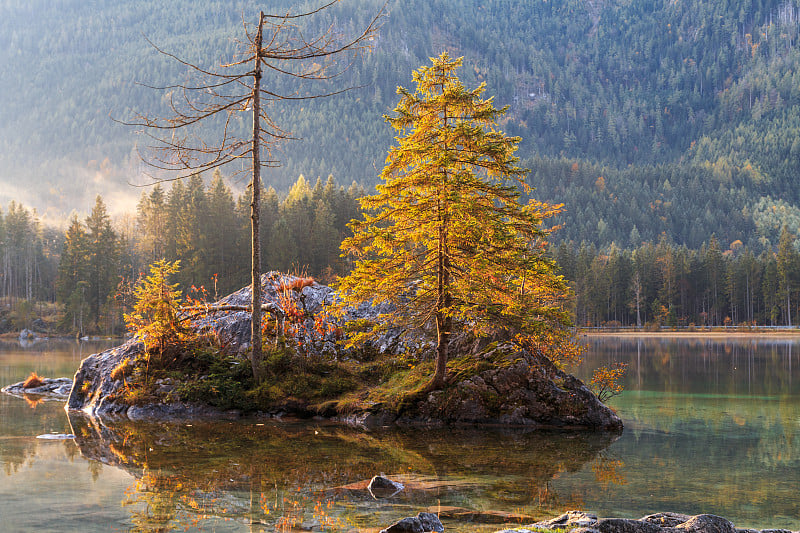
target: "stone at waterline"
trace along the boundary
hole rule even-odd
[[[376,499],[388,498],[395,495],[404,489],[404,485],[400,483],[391,480],[383,476],[374,476],[371,480],[367,488],[371,495]]]
[[[549,520],[535,523],[530,527],[535,527],[545,529],[565,529],[569,530],[574,528],[583,527],[591,527],[597,523],[598,519],[597,515],[580,511],[568,511],[560,516]]]
[[[566,533],[728,533],[758,533],[758,530],[738,529],[727,519],[715,515],[707,514],[692,516],[668,512],[659,513],[646,516],[640,519],[604,518],[599,519],[595,514],[578,511],[570,511],[554,519],[535,523],[531,525],[510,529],[501,530],[494,533],[535,533],[544,529],[559,531]],[[775,530],[765,529],[759,533],[766,533],[777,531],[784,533],[792,533],[786,530]]]
[[[438,517],[434,513],[421,512],[415,517],[406,517],[385,529],[379,533],[423,533],[444,532],[444,527]]]
[[[34,387],[24,387],[25,381],[12,384],[2,388],[0,391],[10,395],[19,397],[32,396],[39,397],[43,399],[64,400],[68,398],[73,382],[70,378],[63,377],[61,378],[41,378],[42,385]]]
[[[37,439],[46,440],[68,440],[75,439],[75,434],[56,434],[52,433],[50,434],[43,434],[36,437]]]

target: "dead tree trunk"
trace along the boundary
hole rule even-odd
[[[251,215],[252,261],[252,298],[251,343],[252,347],[251,358],[251,363],[254,379],[259,382],[261,376],[262,348],[262,339],[261,324],[262,320],[261,305],[261,268],[260,231],[260,191],[261,185],[260,172],[261,168],[260,155],[260,84],[262,75],[261,58],[262,40],[263,12],[260,12],[257,33],[255,43],[255,61],[254,80],[252,97],[253,119],[252,155],[253,165]]]

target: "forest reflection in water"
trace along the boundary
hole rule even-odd
[[[284,530],[317,524],[330,531],[347,531],[383,527],[402,517],[428,509],[440,512],[445,523],[458,524],[457,531],[497,530],[497,523],[524,522],[578,502],[549,489],[551,479],[563,472],[572,472],[595,460],[618,435],[580,432],[541,432],[513,430],[417,429],[368,432],[327,423],[242,421],[233,422],[153,423],[116,422],[108,426],[79,415],[70,414],[71,426],[82,455],[88,459],[123,468],[137,479],[122,504],[130,509],[132,522],[138,530],[159,530],[220,520],[264,527],[264,531]],[[388,499],[374,498],[366,488],[370,477],[381,473],[406,485],[403,491]],[[607,477],[610,463],[605,462],[598,475]]]

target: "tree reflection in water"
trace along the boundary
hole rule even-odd
[[[428,509],[439,512],[445,522],[458,523],[458,531],[496,530],[496,523],[530,520],[559,512],[565,506],[581,504],[579,498],[555,494],[548,483],[563,472],[575,472],[598,457],[619,435],[587,432],[454,429],[450,428],[365,431],[332,424],[252,421],[175,423],[103,422],[70,412],[70,424],[81,452],[86,458],[121,468],[137,477],[122,503],[130,509],[134,531],[165,531],[180,527],[214,527],[218,530],[288,531],[301,527],[337,531],[384,526],[404,516]],[[388,500],[374,499],[365,488],[369,480],[378,473],[404,483],[406,489]],[[602,458],[598,478],[617,483],[620,462]]]

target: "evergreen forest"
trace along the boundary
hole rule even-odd
[[[442,52],[464,59],[460,75],[467,87],[485,82],[497,108],[508,107],[501,128],[520,139],[518,153],[534,198],[564,207],[551,238],[551,253],[573,288],[576,323],[582,326],[625,325],[718,326],[729,324],[796,325],[800,295],[800,262],[796,240],[800,231],[800,49],[800,3],[795,0],[747,0],[712,2],[693,0],[589,1],[391,0],[372,48],[351,64],[330,89],[352,88],[336,97],[273,105],[272,117],[300,140],[286,142],[275,155],[282,165],[266,173],[262,222],[263,269],[304,271],[325,282],[351,268],[339,255],[339,242],[349,235],[346,224],[359,214],[357,199],[372,191],[393,139],[392,128],[381,119],[397,103],[396,87],[409,85],[411,70]],[[154,259],[181,260],[180,287],[221,295],[248,283],[247,195],[236,169],[138,190],[145,169],[136,152],[148,150],[142,137],[117,122],[140,112],[168,114],[169,93],[152,89],[186,78],[185,67],[160,54],[150,43],[205,68],[231,60],[253,9],[247,2],[123,0],[114,3],[67,0],[1,0],[0,11],[0,203],[0,297],[10,299],[0,329],[25,326],[38,313],[31,302],[59,302],[58,328],[71,332],[120,332],[127,289]],[[363,26],[383,5],[382,0],[342,1],[330,9],[322,22],[345,34]],[[303,89],[266,78],[273,91],[289,94]],[[276,1],[275,9],[308,9],[316,3]],[[250,125],[244,116],[234,118],[229,127],[245,133]]]
[[[717,2],[651,0],[603,2],[584,0],[516,2],[505,0],[391,1],[372,49],[357,59],[331,89],[353,88],[335,98],[274,105],[274,119],[300,140],[287,143],[278,154],[282,166],[265,176],[266,183],[285,195],[301,173],[311,180],[332,175],[341,183],[357,182],[369,190],[375,183],[394,133],[380,118],[396,105],[396,87],[408,84],[412,70],[443,51],[464,59],[463,80],[468,87],[485,81],[497,107],[509,106],[502,128],[522,138],[518,155],[532,171],[529,178],[539,200],[567,205],[557,239],[630,249],[660,239],[663,233],[676,244],[698,249],[714,234],[726,247],[738,239],[757,254],[776,246],[784,223],[795,233],[800,229],[800,193],[795,178],[800,170],[800,48],[800,13],[797,0],[744,0]],[[0,70],[0,202],[21,201],[48,217],[91,208],[96,193],[108,198],[137,195],[127,186],[143,172],[136,150],[146,149],[144,139],[110,119],[128,119],[133,112],[166,113],[169,95],[144,85],[169,85],[185,77],[184,67],[157,52],[147,41],[203,67],[231,59],[253,7],[244,2],[125,0],[113,3],[66,0],[5,0],[0,3]],[[344,34],[362,26],[381,8],[382,0],[340,1],[318,24],[330,24]],[[267,79],[274,91],[290,94],[303,88]],[[314,2],[274,2],[275,9],[305,9]],[[237,117],[230,127],[246,131],[250,121]],[[43,32],[42,20],[60,21]]]
[[[174,278],[186,295],[200,299],[213,300],[249,284],[249,202],[246,195],[236,197],[218,171],[208,182],[197,176],[169,187],[158,186],[142,191],[136,212],[112,218],[102,197],[98,196],[88,217],[73,216],[64,232],[42,224],[36,211],[12,201],[0,216],[0,332],[30,327],[33,320],[53,308],[51,321],[40,326],[70,334],[122,334],[124,314],[132,304],[131,287],[158,259],[180,260],[181,270]],[[739,239],[726,246],[714,234],[697,249],[672,243],[666,236],[634,247],[598,246],[591,243],[551,242],[550,253],[575,294],[570,302],[576,325],[583,327],[643,327],[796,326],[800,319],[800,255],[797,236],[784,226],[777,246],[757,254]],[[311,183],[301,175],[283,196],[271,188],[264,191],[262,210],[262,269],[309,275],[326,284],[353,268],[340,254],[340,242],[351,234],[347,223],[360,216],[359,199],[366,193],[360,185],[341,186],[333,177]]]

